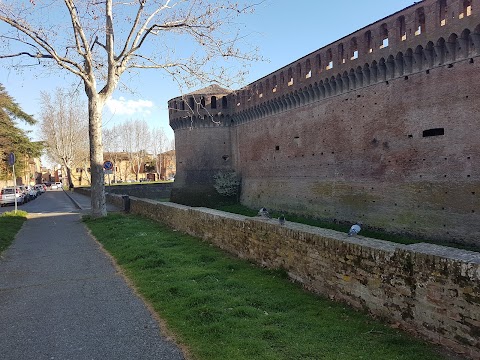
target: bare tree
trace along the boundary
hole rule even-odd
[[[147,148],[150,143],[150,132],[147,124],[145,120],[131,120],[124,122],[121,126],[121,133],[122,143],[128,156],[131,171],[134,173],[137,181],[139,180],[139,175],[142,171],[147,157]]]
[[[46,147],[46,151],[51,160],[62,165],[66,170],[69,187],[73,185],[72,176],[72,166],[81,163],[85,163],[86,155],[88,148],[88,138],[87,134],[88,126],[88,115],[84,106],[75,92],[69,92],[64,89],[57,89],[53,98],[46,92],[41,92],[41,122],[40,127]]]
[[[113,179],[115,183],[122,178],[121,165],[122,153],[121,130],[119,126],[116,125],[111,128],[104,128],[103,130],[104,148],[105,152],[110,157],[106,160],[112,161],[114,165],[113,172]]]
[[[64,0],[62,6],[58,1],[32,0],[26,1],[0,1],[0,21],[8,25],[8,30],[1,30],[2,45],[0,58],[13,60],[12,66],[39,64],[67,70],[82,80],[88,100],[90,156],[92,179],[92,216],[99,217],[107,215],[104,188],[102,130],[102,111],[106,102],[117,87],[123,74],[137,69],[162,69],[179,83],[197,87],[198,82],[220,82],[227,85],[232,74],[216,61],[237,60],[247,62],[256,59],[256,50],[246,46],[248,52],[242,52],[239,48],[244,37],[239,35],[237,17],[251,11],[253,6],[219,0],[142,0],[121,2],[89,0],[80,1]]]
[[[154,128],[152,132],[151,141],[151,150],[154,162],[155,169],[158,179],[160,179],[162,172],[162,155],[166,150],[167,142],[167,138],[165,132],[163,128]]]

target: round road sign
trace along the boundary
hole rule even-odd
[[[11,152],[8,157],[8,162],[10,166],[13,166],[15,162],[15,156],[13,152]]]
[[[104,169],[107,170],[112,170],[113,168],[113,162],[109,161],[105,161],[103,165]]]

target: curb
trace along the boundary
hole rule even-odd
[[[68,197],[70,199],[77,209],[82,210],[84,210],[78,202],[66,191],[62,189],[62,190]]]

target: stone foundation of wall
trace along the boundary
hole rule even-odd
[[[471,359],[480,359],[480,254],[431,244],[402,245],[360,236],[352,238],[343,233],[290,222],[281,227],[276,220],[262,220],[205,208],[195,208],[172,203],[165,203],[131,197],[131,212],[142,215],[212,243],[229,252],[267,267],[285,269],[291,278],[301,283],[310,291],[367,311],[374,316],[388,321],[418,336],[451,349]],[[107,194],[107,201],[122,205],[121,195]]]

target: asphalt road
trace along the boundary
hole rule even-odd
[[[19,207],[29,213],[29,219],[24,225],[12,245],[0,258],[0,358],[4,360],[55,359],[156,359],[180,360],[185,358],[177,346],[162,334],[158,324],[143,302],[134,293],[117,271],[109,258],[90,235],[80,220],[79,210],[63,191],[48,191],[33,201]],[[13,210],[12,205],[1,210]]]

